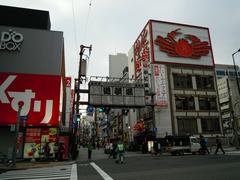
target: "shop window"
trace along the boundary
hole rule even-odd
[[[196,134],[198,133],[197,126],[197,122],[196,118],[185,117],[183,118],[177,118],[178,128],[178,134],[181,135],[192,134]]]
[[[196,79],[197,89],[206,90],[214,90],[214,80],[213,76],[196,76]]]
[[[192,79],[191,75],[175,74],[173,74],[174,88],[177,89],[190,89],[194,88],[192,86]]]
[[[217,106],[216,97],[199,97],[199,106],[200,110],[212,111],[217,110]]]
[[[193,96],[187,97],[182,97],[176,96],[175,98],[176,110],[195,110],[195,105],[194,98]]]
[[[205,133],[219,133],[220,131],[219,119],[217,118],[202,118],[201,120],[202,132]]]

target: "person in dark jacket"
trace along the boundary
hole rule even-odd
[[[93,144],[92,142],[89,142],[87,146],[88,150],[88,160],[91,160],[92,158],[92,150],[94,149]]]
[[[200,140],[201,150],[204,155],[207,151],[208,154],[210,154],[210,153],[207,147],[207,143],[203,135],[200,135]]]
[[[217,154],[219,149],[221,149],[222,153],[225,154],[225,151],[223,150],[221,140],[219,136],[217,134],[216,139],[216,143],[217,147],[215,153],[216,154]]]

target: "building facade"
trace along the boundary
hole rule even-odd
[[[32,148],[36,150],[34,154],[35,158],[40,158],[42,154],[45,143],[49,142],[51,147],[57,140],[66,141],[59,137],[59,124],[65,125],[66,87],[65,76],[64,49],[63,32],[50,31],[50,22],[49,13],[45,11],[34,10],[19,8],[0,6],[1,12],[4,12],[5,17],[9,17],[7,24],[4,20],[0,20],[0,33],[1,37],[0,54],[0,84],[1,88],[0,99],[0,143],[1,141],[0,151],[11,159],[15,146],[17,150],[17,157],[22,158],[32,158]],[[16,126],[21,126],[17,135]],[[38,21],[37,25],[31,21],[34,18],[34,22]],[[29,19],[29,24],[25,17],[27,15]],[[22,106],[20,109],[20,103]]]
[[[146,107],[137,113],[137,119],[144,119],[145,126],[145,130],[149,131],[149,138],[160,138],[169,135],[197,135],[202,134],[209,137],[214,136],[217,134],[222,134],[222,126],[218,103],[217,85],[215,75],[214,63],[209,32],[208,28],[153,20],[149,20],[132,47],[129,52],[129,76],[137,80],[143,80],[145,85],[146,103]]]
[[[236,67],[238,75],[237,77],[235,72],[234,65],[217,64],[215,66],[217,81],[219,97],[220,106],[223,125],[223,132],[225,136],[231,137],[233,136],[234,120],[236,120],[237,129],[239,129],[240,121],[239,122],[240,116],[240,97],[236,78],[239,78],[239,82],[240,80],[239,76],[240,74],[239,68],[238,66]]]

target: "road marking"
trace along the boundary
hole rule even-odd
[[[77,164],[73,164],[72,166],[71,173],[70,180],[78,180],[77,175]]]
[[[113,180],[113,178],[111,177],[98,166],[93,162],[90,163],[93,168],[102,176],[104,180]]]

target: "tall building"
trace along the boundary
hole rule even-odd
[[[237,73],[238,73],[236,77],[236,74],[235,69],[233,65],[217,64],[216,63],[215,67],[218,89],[220,106],[223,125],[223,132],[225,136],[231,137],[233,136],[234,120],[236,120],[238,129],[239,129],[240,125],[240,98],[239,91],[236,78],[239,78],[239,82],[240,82],[240,78],[238,76],[240,75],[240,71],[238,66],[236,66]]]
[[[118,78],[117,81],[125,81],[123,80],[128,79],[128,72],[125,70],[127,72],[123,73],[123,72],[126,67],[127,67],[128,59],[127,55],[123,53],[118,53],[115,55],[109,55],[109,77],[112,78]],[[120,136],[118,135],[123,135],[123,130],[125,119],[124,121],[125,116],[123,115],[122,110],[121,108],[114,108],[109,111],[109,119],[108,119],[110,122],[110,129],[109,127],[110,133],[110,137],[113,138]],[[123,79],[121,80],[121,78],[125,78]]]
[[[113,77],[120,78],[123,76],[123,70],[128,64],[128,58],[126,54],[122,53],[118,53],[115,55],[109,55],[109,77]]]
[[[215,75],[214,62],[209,32],[208,28],[183,24],[165,22],[163,21],[149,20],[133,45],[129,52],[129,77],[144,81],[145,87],[146,99],[149,100],[148,105],[137,113],[137,119],[144,119],[145,129],[148,133],[147,138],[163,137],[166,135],[197,135],[202,134],[209,137],[215,136],[217,134],[222,134],[222,126],[218,103],[217,86]]]
[[[64,47],[63,32],[55,31],[50,30],[50,21],[49,12],[45,11],[36,10],[12,7],[0,6],[0,13],[4,18],[0,18],[0,34],[1,38],[0,45],[0,84],[1,88],[0,99],[0,151],[11,159],[16,146],[17,157],[22,158],[32,158],[32,150],[34,147],[36,151],[34,154],[37,159],[42,156],[44,146],[48,141],[51,147],[58,139],[62,140],[59,136],[59,124],[65,124],[65,118],[66,94]],[[18,123],[20,126],[18,137],[16,139]]]

